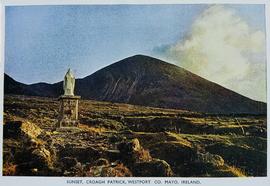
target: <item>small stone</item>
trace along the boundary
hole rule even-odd
[[[109,165],[109,161],[108,160],[103,158],[100,158],[94,162],[95,167],[96,166]]]

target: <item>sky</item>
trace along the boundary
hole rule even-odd
[[[138,54],[143,54],[162,59],[168,62],[173,63],[205,78],[253,99],[262,101],[266,101],[266,61],[264,5],[214,5],[200,4],[198,5],[101,5],[23,6],[14,6],[6,7],[5,46],[5,72],[16,80],[28,84],[40,82],[54,83],[62,80],[68,68],[72,69],[77,78],[83,78],[108,65],[127,57]]]

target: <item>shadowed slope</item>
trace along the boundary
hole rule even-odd
[[[122,60],[106,67],[82,79],[77,79],[76,84],[76,94],[80,95],[85,99],[90,99],[140,105],[156,107],[185,109],[193,111],[228,114],[229,113],[246,113],[259,114],[266,113],[266,104],[252,100],[239,94],[198,76],[182,68],[151,57],[141,55],[137,55]],[[17,82],[17,84],[9,78],[5,78],[5,93],[21,94],[41,96],[55,97],[60,95],[62,90],[62,82],[51,84],[41,83],[29,85],[25,85]]]

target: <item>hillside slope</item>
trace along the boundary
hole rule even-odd
[[[193,111],[224,114],[235,113],[243,113],[262,114],[266,113],[266,104],[261,102],[257,102],[198,76],[182,68],[151,57],[141,55],[137,55],[122,60],[106,67],[82,79],[76,79],[76,94],[80,95],[85,99],[91,99],[95,100],[115,102],[165,108],[172,108],[183,109]],[[41,96],[56,97],[62,93],[62,82],[54,84],[41,84],[25,85],[21,92],[10,90],[10,81],[5,82],[5,93],[12,93]],[[17,84],[21,87],[21,83]]]
[[[99,177],[130,176],[141,177],[169,177],[173,176],[180,177],[228,177],[267,176],[267,116],[216,116],[178,110],[147,107],[90,100],[80,100],[79,107],[79,126],[75,128],[55,128],[59,114],[59,101],[54,98],[6,95],[4,99],[3,151],[3,175],[28,176],[67,176],[72,177],[76,176]]]

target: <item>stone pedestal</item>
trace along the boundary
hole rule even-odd
[[[58,122],[58,128],[69,127],[77,127],[78,125],[78,103],[80,98],[82,98],[79,96],[63,95],[58,98],[58,99],[60,102],[60,106]]]

